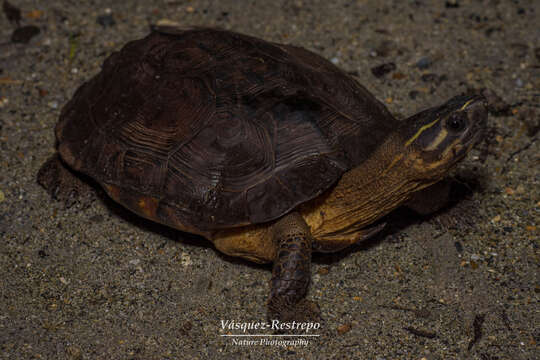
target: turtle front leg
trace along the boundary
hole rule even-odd
[[[444,179],[430,186],[415,193],[413,196],[405,205],[407,207],[421,215],[430,215],[440,210],[449,204],[450,197],[451,183],[449,179]]]
[[[437,216],[431,219],[436,223],[446,228],[454,228],[462,226],[474,227],[478,213],[476,207],[472,205],[465,199],[466,189],[464,194],[455,193],[460,189],[453,188],[460,183],[448,179],[443,180],[414,194],[413,196],[405,206],[424,216],[428,216],[437,213]],[[468,185],[460,185],[467,187]],[[471,192],[470,188],[467,192]],[[465,191],[462,188],[461,192]]]
[[[268,316],[270,320],[279,320],[283,322],[298,321],[317,321],[321,315],[317,303],[305,299],[311,278],[311,265],[312,239],[309,227],[300,214],[294,212],[285,216],[273,225],[273,239],[276,248],[271,283],[271,292],[268,304]]]

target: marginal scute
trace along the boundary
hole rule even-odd
[[[274,220],[330,188],[347,170],[363,162],[396,124],[395,120],[371,94],[348,75],[323,58],[303,48],[272,43],[228,31],[200,28],[185,30],[169,28],[155,31],[143,39],[131,42],[105,60],[101,72],[80,87],[62,112],[56,131],[61,156],[71,166],[102,183],[111,196],[128,208],[149,218],[183,230],[202,233]]]

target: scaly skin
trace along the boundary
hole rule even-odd
[[[312,237],[308,226],[300,214],[293,212],[282,218],[273,225],[273,234],[276,251],[272,273],[270,298],[268,304],[268,315],[270,320],[277,319],[284,321],[306,319],[312,319],[318,315],[318,307],[304,298],[307,292],[311,276],[310,270],[312,246]]]

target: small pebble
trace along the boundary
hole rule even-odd
[[[391,52],[395,47],[395,44],[391,41],[388,40],[381,42],[375,49],[370,52],[371,56],[375,57],[376,56],[385,57],[389,56]]]
[[[1,96],[0,99],[0,108],[2,108],[9,103],[9,102],[8,98],[7,98],[3,96]]]
[[[339,335],[342,335],[350,331],[352,327],[350,323],[346,323],[348,324],[344,324],[337,327],[337,331]]]
[[[318,271],[318,274],[323,275],[327,275],[329,273],[329,269],[325,267],[322,267],[324,268],[320,268]]]
[[[425,69],[429,68],[432,64],[432,62],[431,58],[427,57],[423,57],[419,59],[415,65],[418,69]]]
[[[129,263],[129,264],[134,265],[135,265],[135,266],[140,264],[140,259],[132,259],[134,260],[130,260]]]
[[[192,329],[193,326],[191,322],[189,321],[187,321],[183,324],[182,329],[188,332]]]
[[[111,27],[115,25],[116,23],[112,15],[113,14],[108,14],[104,15],[97,16],[96,23],[104,27]]]
[[[439,78],[436,74],[430,73],[426,74],[424,74],[421,76],[421,80],[424,82],[437,82],[437,81]]]
[[[184,266],[189,266],[193,264],[193,263],[188,253],[182,253],[180,259],[180,263]]]
[[[32,38],[36,36],[40,33],[40,29],[38,27],[31,25],[26,26],[20,27],[13,31],[11,38],[12,43],[22,43],[26,44],[29,43]]]
[[[53,109],[57,109],[58,107],[58,102],[56,101],[52,101],[48,103],[48,106]]]
[[[43,15],[43,11],[39,10],[33,10],[25,14],[25,17],[32,19],[38,19],[42,17]]]
[[[445,4],[445,7],[448,8],[459,8],[460,6],[459,1],[457,0],[447,0]]]
[[[520,88],[523,87],[524,83],[522,79],[521,78],[517,78],[515,82],[517,88],[518,87]]]
[[[471,257],[470,257],[472,261],[477,261],[482,259],[481,255],[475,254],[471,254]]]
[[[59,279],[61,283],[65,285],[69,284],[69,283],[64,277],[60,277]]]
[[[44,89],[38,87],[37,89],[40,97],[44,97],[48,95],[48,91]]]
[[[90,220],[90,221],[94,223],[101,223],[105,220],[104,219],[103,215],[97,214],[98,215],[94,215],[88,219]]]
[[[156,23],[157,26],[180,26],[183,25],[179,23],[169,19],[165,18],[158,20]]]
[[[332,63],[334,64],[338,64],[340,61],[338,57],[333,57],[331,60]]]
[[[379,78],[396,69],[396,67],[395,63],[389,62],[391,63],[387,63],[371,68],[371,70],[372,74],[377,78]]]

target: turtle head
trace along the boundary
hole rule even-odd
[[[458,162],[463,159],[473,146],[482,139],[487,120],[487,109],[485,100],[482,96],[475,95],[471,96],[457,96],[440,106],[425,110],[407,119],[400,133],[403,134],[405,161],[416,178],[428,181],[436,181],[445,176],[448,171]]]

